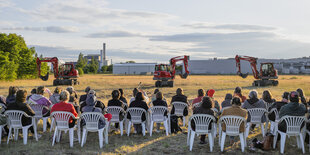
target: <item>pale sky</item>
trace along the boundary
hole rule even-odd
[[[310,56],[310,0],[183,0],[64,0],[0,0],[0,32],[7,33],[16,33],[23,36],[28,46],[36,48],[37,53],[47,56],[56,56],[65,61],[76,60],[80,52],[87,54],[98,54],[104,41],[107,45],[107,57],[115,62],[121,62],[132,60],[139,62],[162,62],[167,61],[172,57],[185,54],[190,55],[192,59],[201,60],[216,57],[233,57],[237,54],[268,58],[288,58]]]

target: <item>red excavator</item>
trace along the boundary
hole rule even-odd
[[[235,59],[236,61],[236,66],[238,69],[237,74],[243,78],[246,78],[248,75],[248,73],[246,74],[241,73],[241,68],[240,61],[243,60],[247,61],[250,63],[254,78],[257,79],[251,84],[254,86],[266,86],[271,85],[276,86],[278,85],[278,81],[274,79],[278,79],[278,76],[277,71],[274,67],[273,63],[269,62],[263,63],[261,63],[260,69],[260,73],[257,69],[257,60],[258,58],[248,56],[244,56],[236,55]]]
[[[53,84],[54,86],[61,85],[75,85],[80,83],[77,81],[78,75],[78,71],[74,68],[74,64],[72,63],[66,63],[62,65],[59,66],[59,61],[57,57],[51,57],[53,58],[48,57],[42,58],[37,57],[36,63],[37,63],[38,76],[44,81],[47,81],[49,76],[49,73],[48,73],[44,76],[41,75],[41,63],[44,62],[48,62],[52,63],[54,75],[55,79],[54,78]]]
[[[176,63],[179,61],[183,61],[183,65],[185,72],[186,73],[182,74],[183,70],[183,67],[182,69],[180,74],[179,74],[181,78],[186,79],[189,73],[188,68],[188,64],[189,56],[183,55],[185,56],[178,56],[170,59],[170,64],[159,64],[155,65],[155,70],[153,80],[156,80],[155,85],[155,87],[163,87],[167,86],[172,87],[174,86],[174,82],[176,71]]]

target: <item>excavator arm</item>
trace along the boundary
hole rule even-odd
[[[241,66],[240,62],[241,60],[248,61],[250,63],[254,78],[257,79],[259,79],[259,73],[257,69],[257,58],[253,57],[246,56],[242,56],[236,55],[235,58],[236,62],[236,66],[238,70],[237,73],[237,74],[243,78],[246,78],[248,74],[243,74],[241,71]]]
[[[53,67],[54,75],[55,78],[58,78],[59,74],[58,67],[58,62],[59,62],[57,57],[51,57],[53,58],[48,57],[40,59],[38,56],[36,60],[37,66],[38,75],[43,81],[47,81],[49,76],[49,73],[48,73],[44,76],[41,75],[41,66],[42,62],[48,62],[52,63]]]
[[[185,70],[185,73],[184,74],[180,74],[180,77],[184,79],[186,79],[189,74],[188,68],[188,64],[189,56],[183,55],[185,56],[178,56],[170,59],[171,71],[171,75],[174,79],[176,71],[176,63],[179,61],[183,61],[183,65]]]

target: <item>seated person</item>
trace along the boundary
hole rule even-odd
[[[56,87],[53,94],[50,98],[50,100],[52,103],[53,104],[59,103],[60,101],[60,94],[62,90],[62,88],[60,87]]]
[[[269,108],[268,110],[269,112],[274,108],[276,108],[278,112],[280,111],[281,107],[287,104],[288,102],[288,100],[289,92],[284,92],[282,96],[282,100],[278,102],[274,102]],[[273,121],[274,122],[276,117],[274,112],[270,113],[268,115],[269,120]]]
[[[120,94],[119,90],[113,90],[112,93],[112,99],[108,101],[108,107],[113,106],[117,106],[123,108],[125,110],[127,110],[127,107],[123,106],[125,105],[120,99]],[[121,112],[120,111],[119,117],[120,121],[122,121],[124,117],[125,114]],[[115,123],[115,127],[118,128],[119,124],[120,123]]]
[[[125,102],[126,108],[127,110],[128,107],[128,103],[126,97],[125,98],[123,89],[120,88],[119,90],[120,94],[120,99],[124,104]]]
[[[265,90],[264,92],[263,90],[262,99],[266,104],[266,107],[269,108],[268,105],[270,105],[274,103],[276,101],[272,96],[271,92],[269,90]]]
[[[142,109],[146,110],[146,112],[148,111],[148,107],[147,104],[144,100],[144,95],[140,92],[139,91],[136,95],[136,97],[134,101],[130,104],[129,108],[144,108]],[[135,124],[134,127],[137,133],[142,133],[142,128],[141,124]],[[146,115],[144,112],[142,115],[142,121],[145,121],[146,119]],[[128,113],[127,117],[130,121],[131,118],[130,113],[129,115]]]
[[[89,94],[88,96],[87,94],[86,102],[86,106],[84,106],[82,110],[84,114],[84,112],[94,112],[103,113],[101,109],[102,108],[95,107],[96,100],[96,96],[93,94]],[[105,120],[102,118],[99,119],[99,123],[98,125],[99,129],[105,128],[104,127],[106,124]],[[81,123],[83,125],[85,125],[85,123],[83,119]]]
[[[29,116],[34,116],[35,114],[35,113],[31,108],[26,102],[27,95],[27,91],[25,90],[18,90],[16,94],[16,101],[13,103],[11,103],[8,105],[6,110],[19,110],[24,112]],[[32,118],[30,117],[22,116],[22,126],[27,126],[31,124],[32,124]],[[34,132],[33,127],[30,127],[29,129],[33,134]]]
[[[157,106],[161,106],[168,107],[167,104],[168,103],[164,100],[162,99],[164,98],[162,92],[158,91],[156,94],[156,100],[155,100],[152,102],[154,107]],[[159,132],[160,127],[160,123],[157,123],[156,133],[157,132]],[[165,111],[164,116],[167,116],[168,111]]]
[[[9,94],[6,98],[6,103],[7,105],[11,103],[15,103],[16,99],[16,94],[18,90],[18,88],[14,86],[10,86],[9,89]]]
[[[29,97],[28,104],[32,105],[30,104],[38,104],[44,106],[43,110],[42,111],[43,118],[44,117],[50,116],[50,107],[52,104],[52,102],[50,100],[43,96],[44,92],[48,89],[43,86],[39,86],[37,89],[37,94],[33,94],[30,98]],[[50,126],[49,122],[47,122],[48,126]]]
[[[96,101],[95,107],[97,107],[101,109],[103,112],[105,108],[105,106],[101,101],[97,100]],[[86,103],[87,102],[83,101],[80,103],[80,109],[82,113],[83,111],[82,110],[85,105],[86,107]],[[96,96],[96,92],[94,90],[90,90],[88,93],[89,94],[87,95],[92,94]]]
[[[187,99],[187,96],[184,95],[183,90],[182,88],[178,88],[176,91],[176,95],[172,97],[171,102],[171,106],[172,104],[172,103],[176,101],[186,103],[188,105],[189,103]],[[187,116],[188,114],[188,108],[189,107],[185,108],[183,112],[183,116]],[[173,105],[171,112],[172,116],[175,112],[175,109]]]
[[[214,105],[213,100],[209,97],[203,97],[202,102],[200,106],[194,109],[193,113],[194,115],[197,114],[207,114],[215,117],[215,118],[217,122],[217,117],[214,116],[216,115],[215,112],[210,108],[214,107]],[[200,144],[204,144],[206,143],[205,140],[206,135],[201,135],[200,140]],[[195,123],[193,119],[191,122],[191,127],[195,132]],[[209,130],[213,129],[212,128],[212,122],[214,121],[211,121],[209,126]]]
[[[87,95],[91,89],[91,87],[89,86],[85,88],[85,92],[86,94],[80,96],[79,103],[80,104],[85,101],[86,101]]]
[[[65,89],[69,92],[70,96],[69,103],[73,104],[77,112],[79,112],[80,108],[80,106],[78,100],[78,96],[74,88],[75,87],[70,86]]]
[[[245,102],[246,98],[247,100],[246,96],[244,96],[242,95],[242,91],[241,87],[236,87],[234,91],[233,97],[240,97],[241,101],[241,103]]]
[[[214,104],[214,108],[218,110],[218,114],[221,110],[221,108],[217,100],[214,99],[215,90],[214,89],[210,89],[208,90],[207,91],[207,96],[208,96],[212,99]]]
[[[75,109],[73,105],[69,103],[68,102],[70,98],[70,93],[66,90],[65,90],[60,93],[60,98],[61,102],[57,103],[54,105],[53,106],[51,110],[51,113],[55,111],[63,111],[72,113],[76,118],[78,115],[78,114]],[[76,120],[72,118],[70,118],[69,122],[69,126],[70,128],[74,127]]]
[[[193,107],[194,109],[194,104],[199,103],[203,100],[202,99],[205,95],[205,91],[203,89],[199,89],[198,91],[198,95],[197,98],[195,98],[192,102]]]
[[[232,94],[228,93],[227,93],[225,97],[225,100],[221,103],[221,107],[223,108],[232,106],[231,102],[232,100]]]
[[[242,108],[246,109],[261,108],[265,108],[266,110],[266,106],[263,100],[259,100],[257,96],[258,96],[258,94],[256,90],[251,90],[253,91],[250,91],[249,95],[249,99],[248,99],[243,103]],[[251,120],[251,116],[249,115],[248,114],[247,122],[250,122]],[[266,122],[266,119],[265,115],[263,115],[262,120],[262,122]],[[256,126],[254,125],[253,124],[252,129]]]

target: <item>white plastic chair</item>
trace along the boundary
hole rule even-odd
[[[103,146],[103,132],[105,135],[105,143],[108,144],[108,122],[102,114],[97,112],[84,112],[80,117],[81,120],[85,120],[83,121],[87,124],[83,127],[83,132],[81,144],[81,148],[86,143],[87,135],[88,132],[98,132],[99,140],[99,144],[101,149]],[[99,120],[102,119],[104,120],[106,124],[104,128],[99,129]],[[105,134],[104,132],[105,130]]]
[[[47,123],[49,116],[47,117],[43,117],[42,111],[43,111],[44,106],[39,104],[31,104],[30,106],[33,111],[35,112],[35,116],[33,116],[35,119],[37,124],[41,118],[43,121],[43,132],[45,132],[47,127]]]
[[[175,115],[180,117],[181,115],[183,118],[183,128],[186,124],[186,116],[183,116],[183,113],[184,109],[188,107],[188,105],[186,103],[182,102],[173,102],[172,104],[175,110],[175,114],[174,112]]]
[[[106,125],[109,126],[113,123],[119,123],[120,131],[122,137],[123,133],[123,128],[125,117],[124,119],[120,121],[119,115],[121,114],[119,113],[124,113],[125,115],[125,112],[123,108],[118,106],[109,106],[111,107],[107,107],[105,111],[107,111],[108,114],[109,112],[112,116],[112,119],[108,122],[110,123]]]
[[[165,131],[166,129],[166,133],[167,137],[169,133],[168,120],[167,116],[164,116],[164,113],[167,112],[168,112],[168,108],[164,106],[154,106],[149,109],[150,113],[150,136],[152,136],[152,133],[154,122],[156,123],[160,123],[162,122],[164,123]]]
[[[263,137],[265,137],[265,132],[264,123],[262,123],[262,119],[265,115],[267,112],[268,111],[264,108],[253,108],[251,109],[247,109],[248,112],[251,118],[250,122],[247,122],[245,136],[245,140],[248,137],[250,128],[252,124],[258,124],[260,125]]]
[[[4,127],[6,124],[2,124],[4,125],[0,125],[0,145],[1,143],[2,131]]]
[[[214,132],[212,130],[216,129],[212,127],[210,131],[209,128],[210,125],[213,120],[212,126],[215,126],[215,117],[207,114],[195,114],[191,116],[188,123],[188,128],[187,141],[187,145],[189,145],[189,150],[192,151],[194,140],[196,134],[199,135],[205,134],[208,135],[210,148],[211,153],[213,151],[214,143],[214,138],[213,134]],[[191,123],[192,119],[195,123],[195,132],[191,127]]]
[[[297,144],[298,148],[301,148],[303,153],[305,153],[304,142],[303,134],[301,131],[301,127],[303,122],[305,122],[306,118],[303,116],[285,116],[280,119],[279,123],[283,121],[285,121],[287,127],[286,128],[286,133],[281,131],[277,130],[275,135],[274,138],[273,148],[275,148],[278,135],[277,133],[279,133],[281,136],[281,142],[280,149],[280,153],[283,154],[284,152],[286,137],[287,136],[292,137],[290,136],[295,136],[297,140]]]
[[[201,102],[196,102],[198,103],[193,104],[193,108],[198,108],[201,104]]]
[[[145,135],[146,121],[142,121],[142,115],[144,112],[146,116],[147,114],[145,110],[146,109],[140,108],[128,108],[127,111],[127,115],[130,114],[131,118],[132,119],[128,120],[127,134],[129,137],[130,133],[131,125],[134,124],[141,124],[142,126],[142,132],[144,137]],[[127,116],[126,117],[127,119]]]
[[[57,135],[57,142],[59,142],[60,141],[61,131],[65,131],[65,132],[69,131],[70,148],[71,147],[73,147],[74,134],[74,130],[76,127],[77,126],[78,129],[77,130],[79,143],[80,141],[80,125],[78,121],[78,125],[77,125],[71,128],[69,128],[69,122],[70,118],[74,119],[78,119],[78,117],[75,117],[72,113],[63,111],[56,111],[52,113],[51,116],[52,117],[54,118],[56,125],[53,138],[52,146],[54,146],[55,141]]]
[[[275,115],[275,121],[268,120],[270,121],[270,132],[274,135],[275,135],[278,128],[278,124],[280,119],[279,118],[279,113],[277,109],[278,108],[272,108],[269,113],[269,114],[274,113]]]
[[[36,125],[34,117],[28,116],[25,112],[17,110],[7,110],[6,112],[5,110],[5,115],[7,115],[7,123],[9,127],[9,132],[7,140],[7,144],[8,144],[10,139],[12,135],[12,129],[14,129],[14,137],[16,141],[18,138],[18,133],[19,129],[22,129],[23,135],[23,142],[25,146],[27,143],[28,133],[28,129],[32,126],[33,126],[35,135],[36,141],[38,141]],[[22,126],[22,116],[23,116],[27,117],[32,118],[32,124],[26,126]]]
[[[219,139],[222,153],[224,149],[224,147],[226,135],[233,136],[239,136],[240,138],[240,140],[242,152],[244,152],[245,144],[245,140],[244,133],[240,133],[239,130],[243,121],[245,124],[245,118],[239,116],[225,115],[227,116],[222,116],[219,121]],[[226,126],[226,132],[222,131],[222,124],[223,122]]]

